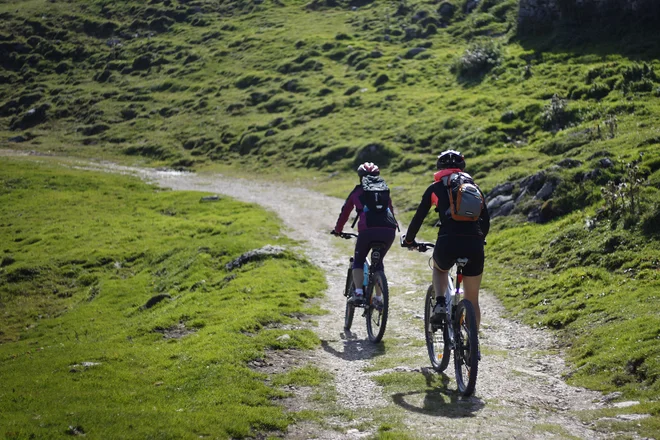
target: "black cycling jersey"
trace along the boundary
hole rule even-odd
[[[488,233],[490,225],[490,217],[486,206],[484,204],[480,217],[478,221],[459,221],[453,220],[449,214],[449,197],[446,185],[441,181],[437,181],[430,185],[425,192],[414,216],[407,230],[406,237],[406,241],[410,242],[414,240],[420,228],[432,205],[432,194],[436,195],[438,201],[436,210],[439,214],[441,224],[438,236],[448,235],[451,236],[477,236],[485,238]]]

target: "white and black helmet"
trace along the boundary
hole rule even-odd
[[[457,168],[463,171],[466,165],[464,157],[460,152],[453,150],[446,150],[441,153],[437,158],[436,166],[438,170],[442,169],[453,168]]]

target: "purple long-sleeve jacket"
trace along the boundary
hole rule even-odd
[[[349,195],[342,208],[334,230],[337,233],[341,233],[353,210],[355,208],[358,214],[358,220],[357,224],[358,228],[358,232],[368,228],[366,222],[366,215],[363,210],[364,207],[360,199],[364,192],[360,184],[356,186]],[[389,208],[394,216],[394,211],[392,203],[390,198],[389,203]]]

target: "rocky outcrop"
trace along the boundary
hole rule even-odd
[[[278,246],[267,245],[259,249],[252,250],[243,254],[231,262],[226,264],[225,268],[230,271],[234,269],[239,268],[245,264],[252,261],[259,261],[268,258],[278,257],[284,253],[285,248]]]
[[[629,19],[650,23],[660,23],[660,6],[656,0],[520,0],[518,19],[520,31],[527,32],[552,27],[559,22],[565,22],[581,24],[591,22],[600,22],[604,20],[613,20],[618,21]]]

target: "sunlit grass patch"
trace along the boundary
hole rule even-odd
[[[658,422],[659,406],[657,402],[652,402],[640,403],[636,401],[626,401],[623,407],[616,407],[616,402],[614,407],[609,407],[597,410],[580,412],[578,415],[583,421],[594,424],[601,429],[613,431],[615,430],[622,433],[639,433],[639,435],[651,436],[655,436],[660,429]]]
[[[262,356],[266,349],[317,347],[318,339],[312,331],[278,328],[299,321],[301,315],[321,312],[306,305],[307,299],[320,295],[325,283],[316,268],[289,252],[229,271],[226,264],[245,252],[268,244],[291,245],[280,233],[280,225],[255,207],[224,198],[215,203],[200,203],[201,193],[165,192],[132,178],[65,169],[54,162],[40,163],[9,159],[0,164],[0,234],[3,238],[0,299],[3,320],[0,353],[3,382],[0,393],[5,396],[0,418],[5,435],[42,437],[74,427],[87,434],[105,436],[129,432],[141,437],[163,433],[183,437],[194,434],[239,437],[258,431],[284,430],[290,419],[272,401],[283,393],[265,384],[263,375],[249,369],[247,363]],[[318,370],[291,373],[290,383],[318,383],[325,378]]]
[[[307,365],[307,366],[290,371],[277,376],[273,380],[273,384],[278,385],[313,386],[317,386],[328,381],[332,378],[330,374],[321,370],[313,365]]]
[[[542,434],[546,433],[548,434],[561,436],[561,438],[564,438],[577,440],[579,437],[572,436],[563,426],[546,423],[542,424],[535,424],[532,428],[532,432],[534,432]]]

